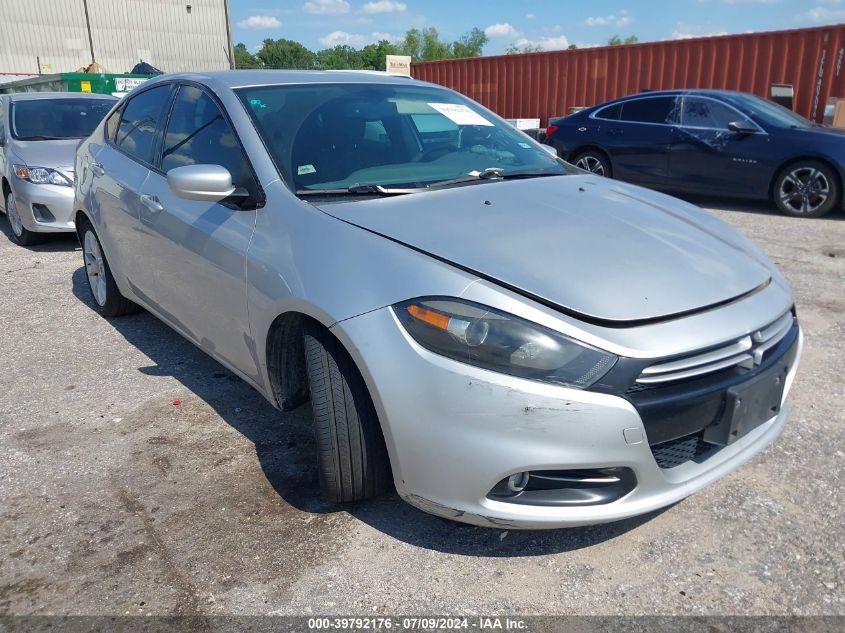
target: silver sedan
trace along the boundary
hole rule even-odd
[[[95,305],[103,316],[114,317],[144,307],[236,373],[282,411],[312,402],[322,493],[330,500],[348,502],[371,498],[394,486],[403,499],[426,511],[474,524],[534,528],[572,526],[618,520],[672,504],[740,466],[777,437],[787,420],[786,400],[803,344],[789,286],[771,261],[744,237],[702,210],[661,194],[580,171],[556,158],[493,113],[451,90],[405,78],[354,72],[247,71],[164,76],[149,82],[122,102],[77,151],[75,218]]]
[[[2,198],[0,208],[8,216],[12,239],[21,245],[28,246],[40,242],[47,233],[74,232],[73,207],[74,156],[80,140],[89,134],[109,111],[117,99],[109,95],[44,92],[0,95],[0,181],[2,185]]]

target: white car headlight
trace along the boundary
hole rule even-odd
[[[73,186],[73,183],[64,175],[58,171],[50,168],[21,165],[13,165],[15,175],[19,178],[35,184],[49,184],[61,186]]]

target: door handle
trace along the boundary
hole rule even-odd
[[[150,210],[156,213],[163,211],[164,207],[158,200],[155,196],[144,194],[140,196],[141,203]]]
[[[102,165],[96,162],[90,163],[90,168],[92,172],[95,176],[104,176],[106,172]]]

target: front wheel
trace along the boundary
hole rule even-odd
[[[86,276],[91,293],[95,303],[95,308],[100,315],[108,317],[114,317],[138,311],[139,307],[120,293],[102,249],[100,242],[90,222],[83,221],[80,231]]]
[[[351,357],[332,334],[317,324],[308,324],[304,337],[305,353],[316,439],[319,455],[319,476],[322,496],[329,501],[348,502],[374,498],[388,489],[391,479],[391,469],[380,425],[373,403],[363,379]]]
[[[795,217],[820,217],[832,210],[838,203],[840,196],[840,189],[837,177],[827,165],[814,161],[804,161],[787,166],[779,175],[774,186],[774,200],[780,212]]]
[[[596,150],[587,150],[576,155],[571,161],[576,167],[599,176],[612,177],[612,171],[609,159],[604,153]]]
[[[22,246],[30,246],[44,242],[44,235],[28,230],[23,225],[14,195],[9,191],[6,196],[6,213],[11,229],[13,241]]]

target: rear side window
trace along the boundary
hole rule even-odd
[[[613,105],[603,108],[597,111],[594,116],[596,118],[608,120],[619,120],[622,109],[622,103],[618,103]]]
[[[745,117],[732,108],[715,100],[692,97],[685,97],[682,112],[682,125],[691,127],[708,128],[727,130],[729,123],[741,120],[748,121]]]
[[[147,164],[152,164],[156,146],[158,123],[164,118],[165,109],[169,101],[170,85],[163,85],[143,92],[129,99],[122,111],[113,141],[115,145],[128,154]]]
[[[662,124],[668,124],[673,123],[677,120],[676,111],[676,98],[672,97],[653,97],[628,101],[623,104],[621,115],[621,120],[632,122]]]
[[[119,108],[110,115],[106,121],[104,135],[107,140],[114,142],[116,133],[119,125],[122,112],[122,108]]]

